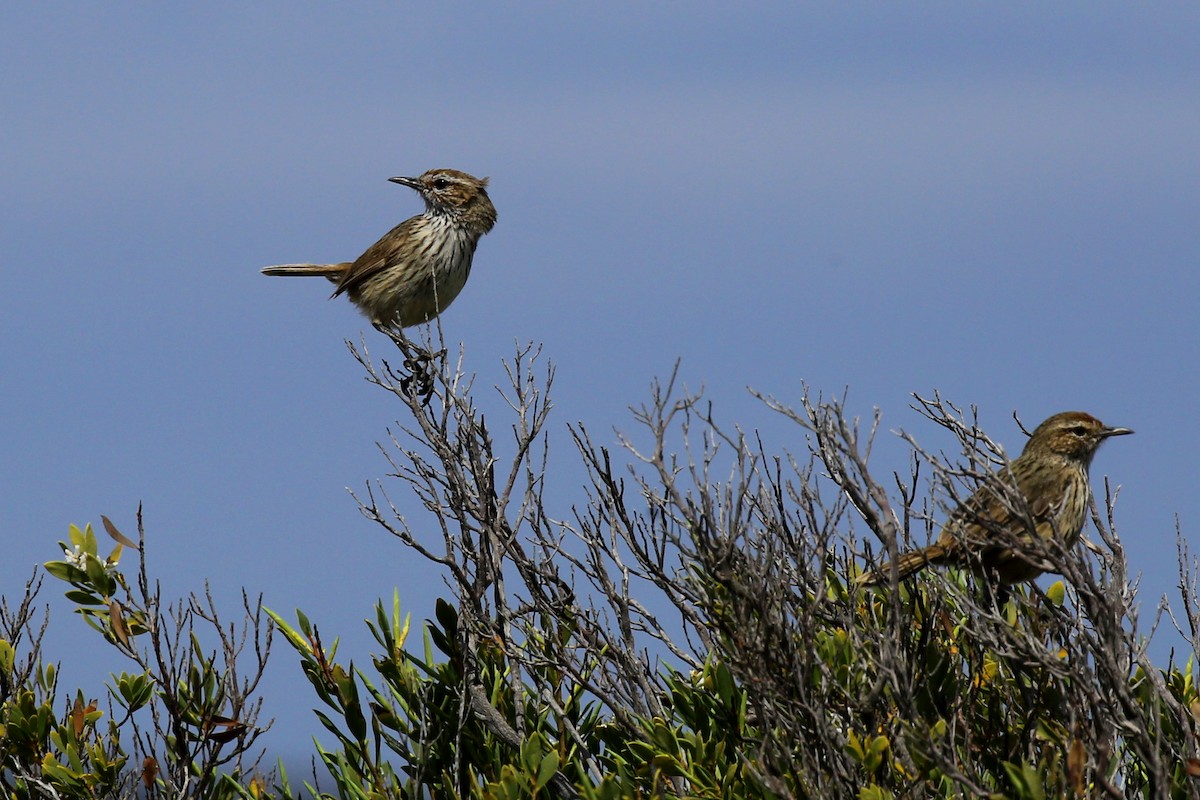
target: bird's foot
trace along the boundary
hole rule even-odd
[[[432,397],[435,381],[435,366],[434,362],[444,357],[446,353],[445,349],[434,352],[415,346],[407,352],[403,365],[408,374],[400,379],[400,389],[407,397],[418,399],[423,405],[427,405]]]
[[[437,365],[434,363],[444,358],[447,352],[445,348],[434,351],[423,347],[408,337],[399,325],[383,323],[376,321],[372,324],[377,330],[390,338],[404,356],[402,369],[392,373],[402,394],[407,398],[419,400],[422,405],[428,405],[434,390]]]

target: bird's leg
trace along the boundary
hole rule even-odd
[[[445,350],[435,353],[419,348],[415,348],[413,353],[407,354],[404,363],[404,368],[408,370],[410,374],[401,379],[400,386],[406,396],[418,398],[423,405],[427,405],[431,399],[434,387],[434,368],[433,363],[435,359],[445,354]]]
[[[406,336],[400,326],[374,322],[373,326],[392,340],[404,355],[403,368],[406,373],[396,375],[401,391],[406,397],[419,399],[422,405],[427,405],[433,393],[435,378],[435,361],[445,356],[446,350],[431,351],[421,346]]]

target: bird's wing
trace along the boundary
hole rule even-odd
[[[331,296],[335,297],[358,287],[396,261],[402,247],[409,239],[408,230],[417,218],[413,218],[399,224],[366,250],[345,272]]]
[[[1036,487],[1030,486],[1028,480],[1021,486],[1022,492],[1027,499],[1029,514],[1038,537],[1043,541],[1060,538],[1065,531],[1055,530],[1055,523],[1063,524],[1063,509],[1074,497],[1072,475],[1069,470],[1056,472],[1049,479],[1043,474],[1043,484]]]
[[[1001,488],[989,482],[978,489],[951,517],[945,528],[954,540],[973,544],[978,549],[996,552],[1010,548],[1015,544],[1031,542],[1030,526],[1039,540],[1046,541],[1056,538],[1062,533],[1055,530],[1055,520],[1059,519],[1065,491],[1058,490],[1016,493],[1010,488]],[[1000,473],[998,480],[1007,482],[1009,478],[1006,473]]]
[[[1054,510],[1044,495],[1028,503],[1029,520],[1025,519],[1019,495],[1011,489],[1009,473],[1006,469],[989,479],[955,510],[947,522],[942,535],[942,543],[948,545],[950,541],[973,544],[977,547],[985,547],[990,543],[1003,546],[1013,544],[1013,538],[1028,538],[1028,521],[1032,521],[1039,536],[1048,536],[1050,532],[1043,533],[1043,525],[1048,526]]]

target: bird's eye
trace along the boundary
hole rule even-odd
[[[446,189],[449,185],[449,181],[444,178],[436,178],[433,183],[433,187],[437,190],[442,190]]]
[[[1086,435],[1087,431],[1085,427],[1081,425],[1077,425],[1070,429],[1073,434],[1077,436],[1082,437]]]

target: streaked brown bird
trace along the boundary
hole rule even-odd
[[[262,273],[274,276],[320,276],[336,284],[332,297],[344,294],[377,326],[397,325],[406,327],[428,322],[444,311],[460,293],[468,278],[479,239],[494,227],[498,214],[487,193],[488,178],[480,179],[454,169],[432,169],[417,177],[393,177],[388,180],[415,189],[425,202],[425,212],[398,224],[354,261],[331,264],[293,264],[265,267]]]
[[[1028,522],[1018,499],[1004,497],[1004,489],[997,489],[997,483],[980,487],[952,513],[934,544],[900,555],[895,566],[901,580],[930,565],[966,566],[995,576],[1001,583],[1010,584],[1031,580],[1044,572],[1046,564],[1021,552],[1021,543],[1031,544],[1030,523],[1038,538],[1049,541],[1055,538],[1066,548],[1079,541],[1091,501],[1089,467],[1097,449],[1110,437],[1134,433],[1128,428],[1108,427],[1090,414],[1075,411],[1055,414],[1035,428],[1020,456],[997,475],[1000,484],[1016,486],[1028,507]],[[859,576],[858,585],[869,586],[890,581],[892,566],[889,562]]]

